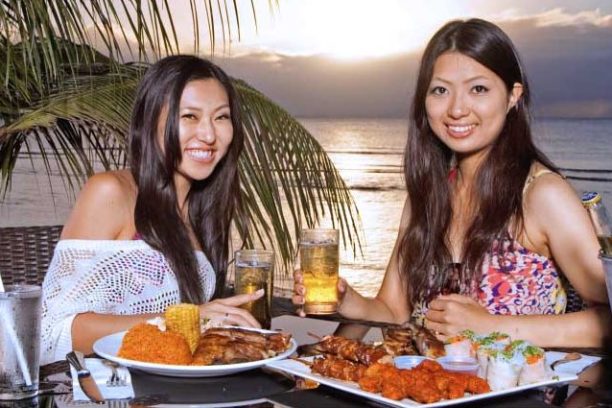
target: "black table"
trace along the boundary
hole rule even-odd
[[[148,406],[157,404],[221,406],[280,407],[329,407],[384,406],[323,385],[313,389],[300,389],[303,382],[263,368],[222,377],[194,378],[181,378],[163,377],[131,370],[135,396],[133,400],[119,402],[115,401],[106,405],[115,408],[131,406]],[[576,384],[530,390],[501,397],[488,399],[474,403],[453,405],[457,407],[549,407],[553,406],[576,407],[612,407],[612,364],[608,358],[583,372]],[[316,342],[309,334],[322,335],[332,333],[339,322],[326,319],[304,319],[291,315],[274,317],[272,327],[289,330],[300,344]],[[10,404],[0,402],[0,406],[27,407],[54,406],[63,397],[43,396],[36,399]],[[380,331],[380,324],[362,322],[346,331],[363,334],[370,340],[375,339]],[[67,363],[56,363],[52,366],[44,367],[41,373],[41,379],[51,371],[67,371]],[[598,350],[577,350],[587,354],[596,354]],[[69,406],[84,406],[81,402]]]

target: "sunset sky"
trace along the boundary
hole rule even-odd
[[[432,34],[448,20],[476,16],[497,21],[511,21],[537,18],[540,25],[567,25],[588,23],[612,25],[612,1],[606,0],[555,0],[426,0],[280,0],[278,9],[271,13],[266,2],[260,0],[256,9],[260,32],[255,33],[254,24],[245,24],[242,31],[244,41],[234,46],[233,51],[266,51],[288,55],[323,55],[343,59],[354,59],[383,56],[412,51],[422,48]],[[244,6],[241,11],[244,20],[250,14],[250,9]]]
[[[234,40],[229,48],[220,47],[213,58],[231,74],[245,80],[279,103],[296,116],[309,117],[406,117],[420,53],[431,35],[446,21],[458,18],[480,17],[498,23],[514,41],[526,66],[534,97],[535,114],[546,116],[577,117],[612,117],[612,1],[608,0],[365,0],[279,0],[279,7],[270,12],[269,0],[255,0],[259,32],[254,29],[250,0],[239,1],[242,41]],[[193,34],[186,23],[178,27],[184,51],[188,52],[193,41]],[[177,8],[176,13],[191,21],[188,1],[171,2]]]

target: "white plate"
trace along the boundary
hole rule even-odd
[[[501,391],[494,391],[483,394],[472,395],[461,398],[449,400],[442,400],[436,403],[424,404],[419,403],[411,399],[405,399],[397,401],[384,397],[380,394],[368,392],[363,390],[354,382],[344,381],[322,376],[316,374],[312,374],[309,367],[295,360],[284,360],[268,363],[267,366],[288,373],[301,377],[313,380],[319,383],[372,400],[384,403],[392,406],[405,408],[414,406],[425,407],[442,407],[457,404],[470,402],[514,393],[533,388],[549,385],[569,382],[577,379],[577,375],[565,373],[557,373],[558,379],[530,384]],[[308,357],[303,359],[310,362],[314,357]]]
[[[295,352],[297,348],[297,342],[292,338],[288,349],[284,352],[274,357],[266,359],[249,362],[233,364],[202,366],[173,365],[145,362],[122,358],[117,356],[125,331],[103,337],[95,342],[93,346],[94,352],[102,357],[115,362],[123,366],[140,370],[149,373],[174,377],[200,377],[223,376],[257,368],[274,361],[286,358]],[[274,331],[258,329],[248,329],[263,333],[274,333]]]

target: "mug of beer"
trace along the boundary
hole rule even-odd
[[[240,250],[235,253],[235,294],[250,294],[255,292],[260,289],[264,289],[264,296],[254,301],[241,305],[241,308],[245,309],[250,312],[257,321],[261,324],[262,328],[269,329],[271,324],[271,307],[273,287],[273,276],[274,252],[265,250],[254,249],[250,250]]]
[[[339,231],[335,229],[305,229],[301,231],[300,244],[300,265],[303,276],[303,281],[306,291],[305,295],[304,312],[308,314],[331,314],[336,312],[338,305],[338,299],[337,286],[339,274]]]

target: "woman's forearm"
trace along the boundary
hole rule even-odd
[[[610,330],[612,319],[608,305],[603,305],[590,308],[584,311],[559,315],[531,315],[509,316],[495,316],[493,330],[509,334],[514,339],[520,339],[527,340],[541,347],[603,347],[605,338],[611,334]]]
[[[381,299],[377,297],[371,298],[362,296],[352,288],[344,299],[340,306],[339,313],[345,317],[351,319],[386,322],[396,324],[400,324],[406,321],[407,317],[398,315]]]
[[[99,313],[88,312],[77,315],[73,322],[71,332],[73,349],[88,354],[93,352],[93,345],[96,340],[107,335],[126,330],[137,324],[161,315],[157,314],[125,315],[97,314]]]

